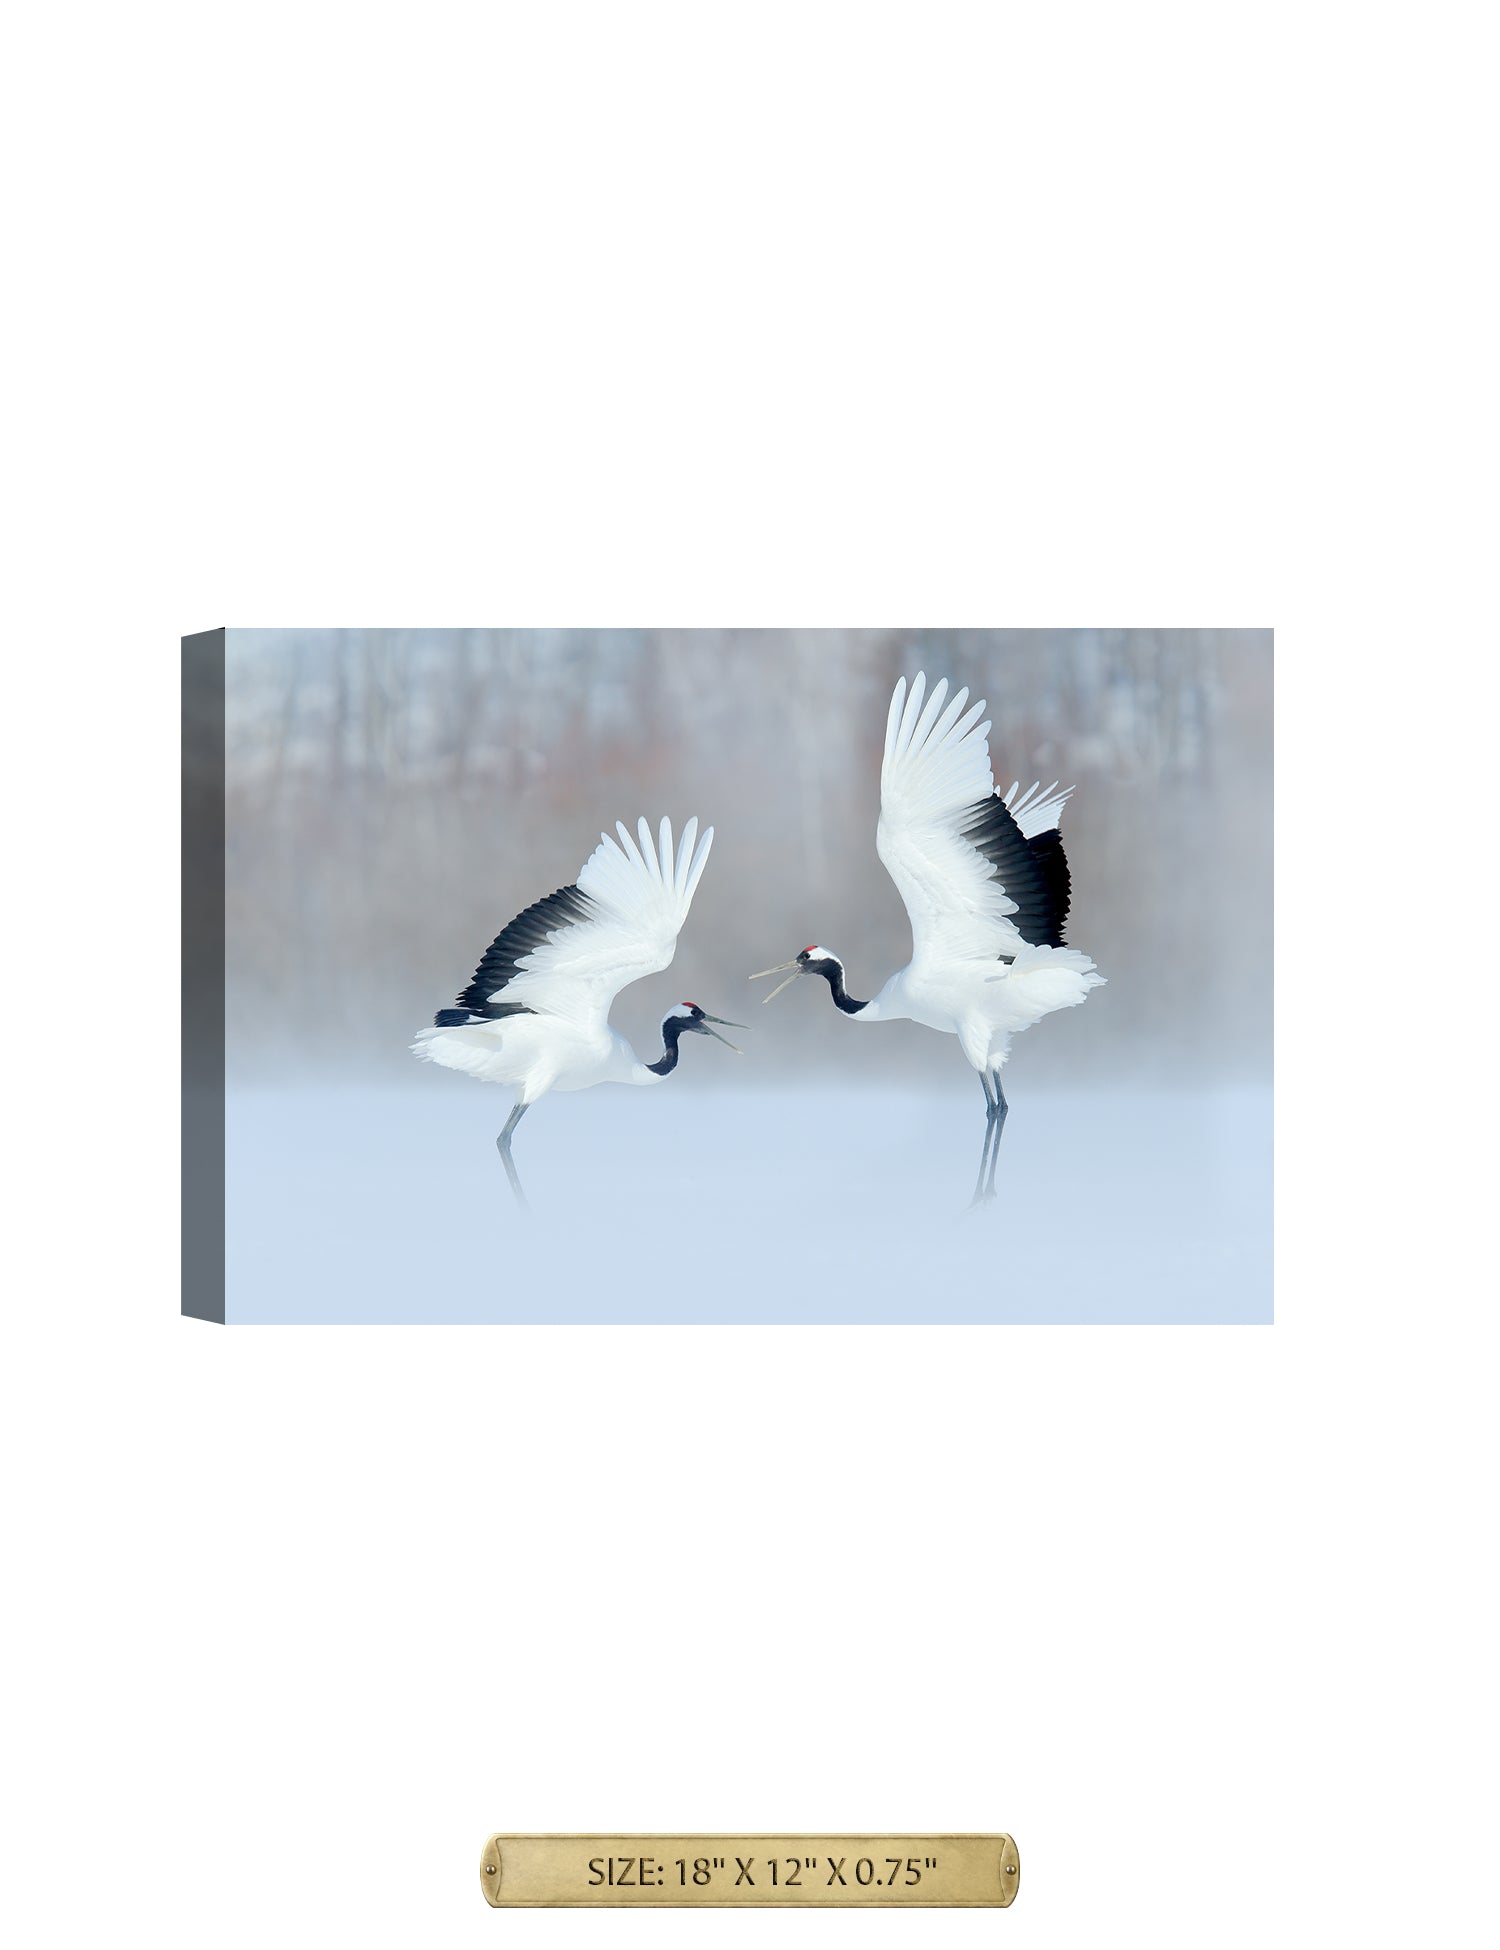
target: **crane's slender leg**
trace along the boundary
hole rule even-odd
[[[511,1137],[527,1107],[524,1102],[518,1102],[514,1107],[502,1132],[496,1140],[498,1151],[512,1190],[517,1202],[523,1210],[529,1210],[528,1205],[511,1152]]]
[[[988,1072],[981,1071],[980,1076],[986,1103],[986,1126],[978,1177],[970,1209],[986,1201],[985,1182],[986,1166],[990,1158],[992,1141],[996,1128],[996,1104],[992,1092]]]
[[[995,1098],[992,1114],[993,1134],[990,1151],[989,1176],[986,1191],[986,1200],[993,1199],[995,1195],[994,1182],[1000,1139],[1008,1111],[1008,1104],[1004,1094],[998,1071],[993,1074],[992,1082]]]

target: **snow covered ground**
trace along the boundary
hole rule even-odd
[[[966,1073],[931,1091],[833,1085],[730,1090],[685,1075],[656,1090],[606,1088],[543,1100],[520,1125],[514,1152],[532,1206],[529,1216],[514,1206],[494,1148],[509,1096],[447,1073],[424,1072],[397,1086],[235,1087],[227,1103],[227,1314],[232,1322],[643,1323],[1268,1322],[1271,1318],[1271,1095],[1253,1088],[1197,1093],[1027,1091],[1014,1082],[993,1207],[967,1211],[984,1130],[979,1085]]]

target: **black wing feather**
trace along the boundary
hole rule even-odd
[[[1047,945],[1063,946],[1063,931],[1070,909],[1071,889],[1070,873],[1059,829],[1054,827],[1031,838],[1028,843],[1035,863],[1043,879],[1055,938],[1049,936]]]
[[[1017,911],[1007,917],[1027,944],[1061,947],[1070,901],[1070,877],[1059,831],[1055,827],[1028,840],[999,794],[970,808],[963,836],[995,866],[1006,896],[1017,903]]]
[[[460,1009],[439,1011],[436,1027],[476,1019],[495,1019],[520,1013],[534,1013],[527,1005],[491,999],[517,975],[519,960],[544,945],[551,933],[570,924],[591,918],[593,905],[575,884],[555,891],[518,914],[493,941],[481,961],[469,986],[457,998]]]

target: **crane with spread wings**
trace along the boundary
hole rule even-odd
[[[663,1054],[645,1063],[607,1020],[616,995],[627,985],[669,966],[710,851],[713,828],[698,838],[697,818],[689,819],[675,848],[670,820],[663,818],[657,842],[642,817],[635,838],[617,821],[618,841],[605,834],[573,883],[543,898],[515,917],[493,941],[455,1007],[439,1010],[432,1026],[419,1030],[411,1051],[417,1058],[513,1088],[516,1102],[496,1145],[516,1199],[526,1204],[511,1152],[511,1138],[524,1112],[550,1090],[578,1091],[606,1081],[639,1086],[657,1084],[677,1067],[681,1035],[700,1032],[727,1043],[711,1025],[735,1026],[691,1003],[676,1004],[662,1019]]]
[[[965,1058],[980,1076],[986,1103],[985,1139],[974,1203],[992,1200],[1000,1134],[1009,1107],[999,1080],[1013,1036],[1054,1011],[1077,1005],[1104,980],[1088,956],[1062,942],[1071,895],[1069,874],[1058,825],[1071,788],[1012,785],[1003,798],[993,786],[983,699],[969,707],[966,688],[947,701],[948,680],[940,680],[924,704],[926,673],[918,673],[909,690],[903,677],[895,687],[887,719],[876,849],[908,909],[913,945],[911,960],[868,1002],[847,994],[841,957],[815,943],[751,980],[792,970],[765,1001],[803,975],[825,978],[837,1008],[857,1022],[910,1019],[958,1037]]]

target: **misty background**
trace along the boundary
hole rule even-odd
[[[232,1318],[1263,1319],[1270,1318],[1271,640],[1269,631],[316,631],[229,631],[226,674],[227,980]],[[873,849],[885,715],[895,678],[921,670],[987,699],[996,787],[1058,779],[1077,788],[1061,823],[1074,885],[1067,940],[1093,956],[1109,985],[1014,1040],[999,1202],[897,1276],[905,1235],[884,1236],[887,1211],[917,1196],[962,1211],[983,1136],[982,1095],[954,1040],[906,1023],[861,1027],[840,1018],[821,983],[798,983],[765,1010],[747,977],[815,940],[843,955],[851,992],[869,997],[911,953],[905,912]],[[642,815],[714,824],[716,843],[671,969],[622,992],[611,1018],[648,1061],[659,1051],[659,1016],[682,998],[745,1024],[743,1060],[695,1038],[664,1087],[549,1097],[521,1126],[515,1155],[539,1213],[587,1218],[588,1277],[537,1276],[542,1294],[484,1285],[494,1240],[527,1254],[492,1148],[510,1093],[416,1064],[406,1045],[464,987],[488,942],[520,908],[574,879],[602,830]],[[815,1307],[758,1273],[742,1243],[705,1292],[702,1266],[632,1275],[635,1218],[653,1170],[698,1186],[692,1211],[742,1235],[746,1210],[777,1220],[825,1271]],[[974,1282],[976,1228],[999,1225],[1022,1278]],[[1039,1276],[1063,1224],[1075,1264],[1085,1236],[1101,1257],[1061,1294]],[[445,1227],[395,1227],[380,1201],[414,1211],[425,1187],[446,1201]],[[1030,1238],[1039,1281],[1023,1276]]]
[[[664,1009],[681,998],[740,1019],[760,1003],[745,977],[816,940],[842,954],[853,994],[871,996],[911,952],[905,911],[874,850],[884,718],[896,677],[923,669],[988,699],[996,784],[1075,783],[1062,825],[1074,885],[1068,940],[1093,956],[1110,985],[1016,1041],[1010,1068],[1039,1082],[1128,1076],[1165,1085],[1266,1076],[1271,1037],[1271,664],[1268,632],[776,632],[230,631],[227,680],[228,1024],[231,1075],[404,1069],[410,1034],[459,993],[490,941],[516,912],[575,877],[603,828],[695,814],[716,828],[715,848],[670,970],[622,992],[613,1019],[649,1058]],[[918,1077],[961,1057],[914,1024],[864,1030],[839,1021],[821,984],[792,989],[755,1020],[755,1078],[805,1071]]]

